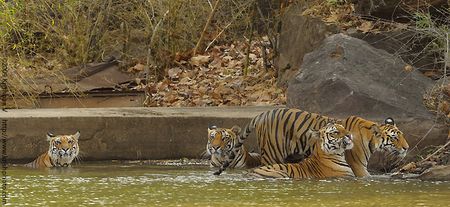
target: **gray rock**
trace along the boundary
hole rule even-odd
[[[437,181],[450,181],[450,165],[441,165],[439,166],[435,166],[427,170],[421,174],[418,178],[422,180]]]
[[[397,30],[393,31],[382,31],[375,33],[369,33],[355,32],[348,35],[365,41],[375,48],[384,50],[391,54],[394,54],[402,59],[402,60],[420,70],[425,71],[429,71],[438,68],[443,68],[443,64],[435,60],[436,58],[434,53],[430,53],[430,51],[424,49],[432,40],[427,40],[423,38],[417,38],[420,34],[416,31],[406,30]]]
[[[415,70],[409,72],[404,69],[406,65],[402,60],[383,50],[377,49],[362,40],[341,34],[336,34],[325,39],[322,46],[305,56],[299,73],[290,81],[287,92],[287,106],[339,118],[344,118],[351,115],[356,115],[380,123],[387,117],[393,117],[396,121],[398,127],[403,131],[410,146],[409,152],[403,163],[411,160],[427,146],[432,145],[439,145],[445,143],[448,131],[448,126],[437,123],[433,115],[422,105],[423,94],[429,87],[433,86],[433,82]],[[388,172],[398,165],[392,165],[394,160],[390,160],[382,153],[374,153],[368,165],[369,171]]]
[[[290,81],[287,92],[287,105],[291,107],[300,108],[308,111],[331,115],[340,116],[356,115],[375,118],[394,117],[413,117],[430,118],[431,115],[422,104],[423,94],[427,89],[432,86],[433,82],[416,71],[404,71],[406,64],[401,60],[383,50],[374,48],[364,41],[341,34],[336,34],[327,38],[322,46],[305,56],[300,71],[295,78]]]

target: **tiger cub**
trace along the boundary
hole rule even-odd
[[[79,154],[79,149],[78,140],[80,136],[80,132],[76,132],[75,134],[71,135],[60,135],[56,136],[50,133],[47,134],[47,140],[49,143],[49,147],[48,151],[42,154],[38,157],[32,162],[25,165],[26,167],[37,168],[65,167],[69,166],[72,162]]]
[[[207,153],[211,155],[210,166],[213,167],[219,167],[219,171],[215,172],[214,174],[218,175],[226,168],[250,168],[255,167],[260,165],[260,157],[258,153],[249,153],[246,148],[242,145],[239,147],[235,147],[241,128],[237,126],[233,126],[231,129],[223,128],[217,128],[216,126],[212,126],[208,128],[208,139],[207,143],[206,148]]]
[[[311,156],[298,163],[279,164],[267,165],[254,169],[252,174],[262,177],[277,178],[292,178],[296,179],[313,178],[347,177],[355,176],[345,160],[344,151],[352,148],[353,144],[350,132],[346,130],[343,126],[339,124],[329,123],[318,131],[308,130],[305,134],[309,139],[312,150]]]

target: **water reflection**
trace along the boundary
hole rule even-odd
[[[396,180],[383,176],[376,176],[369,179],[340,179],[318,180],[281,180],[254,178],[239,170],[229,171],[220,176],[212,176],[212,170],[207,167],[198,166],[192,167],[186,166],[104,165],[82,165],[66,169],[37,170],[15,167],[9,169],[8,173],[11,177],[8,189],[11,205],[50,206],[76,206],[97,205],[120,206],[247,206],[251,205],[264,206],[379,206],[387,205],[404,206],[450,206],[450,182],[425,182],[414,180]]]

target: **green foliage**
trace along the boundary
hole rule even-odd
[[[421,39],[428,39],[429,42],[424,49],[425,52],[437,54],[437,58],[436,62],[445,63],[447,55],[449,48],[449,35],[450,31],[449,27],[450,23],[450,19],[448,18],[450,11],[447,9],[439,12],[444,15],[441,17],[432,17],[431,13],[425,12],[417,12],[414,14],[415,26],[414,30],[422,36]]]
[[[434,24],[431,18],[431,15],[428,13],[419,12],[415,12],[413,18],[414,16],[415,24],[416,28],[419,29],[425,29],[433,27],[433,23]]]

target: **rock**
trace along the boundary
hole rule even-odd
[[[402,162],[411,161],[415,155],[422,152],[425,146],[434,145],[440,145],[445,143],[448,131],[448,126],[436,123],[434,117],[422,104],[423,94],[427,88],[433,86],[433,82],[415,70],[404,70],[406,64],[400,59],[383,50],[377,49],[362,40],[341,34],[337,34],[326,38],[322,46],[311,53],[305,55],[301,70],[290,82],[287,91],[287,106],[339,118],[344,118],[351,115],[357,115],[376,122],[382,123],[386,117],[393,117],[396,121],[397,126],[402,130],[410,146],[409,154]],[[369,161],[369,171],[388,172],[397,167],[391,164],[393,160],[388,160],[384,153],[376,152]]]
[[[306,55],[300,71],[295,78],[290,81],[287,92],[287,106],[325,114],[339,116],[357,115],[365,117],[380,118],[390,117],[399,118],[413,117],[430,118],[431,115],[422,104],[423,94],[434,83],[415,70],[408,72],[404,70],[406,64],[401,60],[383,50],[376,49],[364,41],[341,34],[337,34],[327,38],[322,46],[313,52]]]
[[[450,165],[441,165],[439,166],[435,166],[427,170],[421,174],[418,178],[422,180],[435,181],[450,181]]]
[[[419,39],[417,37],[418,33],[410,30],[404,29],[406,30],[386,31],[382,31],[375,33],[366,33],[356,32],[348,35],[356,38],[361,39],[367,42],[372,46],[378,49],[381,49],[398,56],[404,61],[409,64],[415,67],[411,68],[411,70],[415,68],[419,70],[430,71],[437,68],[443,68],[442,63],[437,63],[435,60],[435,54],[428,52],[430,51],[424,51],[424,49],[428,43],[429,45],[431,40]]]
[[[316,48],[320,46],[325,38],[330,35],[338,32],[338,28],[333,25],[327,25],[320,19],[301,15],[306,6],[307,3],[299,3],[289,7],[283,16],[281,21],[282,23],[279,39],[278,51],[279,53],[275,61],[275,65],[279,70],[278,78],[277,82],[279,86],[286,86],[290,78],[295,74],[302,63],[304,55],[312,51]]]
[[[421,1],[413,0],[351,0],[350,2],[355,4],[355,12],[361,15],[367,15],[384,19],[395,20],[411,20],[411,15],[419,11],[430,12],[433,14],[438,14],[440,9],[444,9],[448,8],[448,4],[447,0],[419,0]]]

